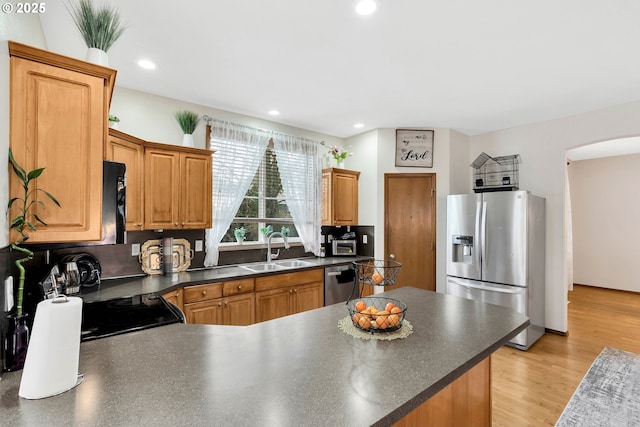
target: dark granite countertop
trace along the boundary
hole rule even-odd
[[[236,265],[232,265],[199,269],[165,275],[155,275],[139,276],[104,280],[99,286],[88,288],[83,288],[79,296],[86,302],[134,296],[149,293],[163,293],[184,286],[233,280],[270,274],[280,274],[314,268],[323,268],[334,265],[339,265],[372,258],[363,256],[352,257],[300,258],[313,264],[312,266],[304,268],[286,269],[277,270],[266,273],[255,273]]]
[[[77,426],[171,426],[175,425],[264,426],[338,425],[342,426],[391,425],[492,353],[529,324],[527,317],[510,309],[432,292],[406,287],[384,293],[408,304],[407,319],[413,324],[414,332],[408,338],[389,341],[361,340],[339,331],[336,322],[348,314],[343,303],[244,327],[175,324],[83,343],[80,348],[80,370],[85,376],[84,382],[74,389],[54,397],[31,401],[17,397],[21,373],[5,373],[0,384],[0,411],[3,425],[22,426],[56,425]]]

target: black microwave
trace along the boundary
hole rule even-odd
[[[342,240],[334,239],[332,242],[332,256],[354,256],[357,254],[356,247],[356,240]]]

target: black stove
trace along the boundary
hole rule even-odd
[[[103,301],[88,302],[83,304],[81,335],[81,341],[87,341],[140,330],[176,323],[184,323],[184,314],[175,306],[165,301],[160,295],[152,293]]]

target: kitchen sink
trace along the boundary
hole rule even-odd
[[[248,270],[254,272],[264,272],[284,269],[286,268],[273,263],[261,263],[259,264],[254,264],[240,265],[240,267]]]
[[[240,267],[253,272],[267,272],[271,271],[291,269],[296,268],[301,268],[308,267],[313,265],[313,263],[306,261],[295,259],[288,260],[274,261],[270,263],[264,262],[260,263],[240,265]]]
[[[284,260],[280,261],[274,261],[274,263],[284,268],[298,268],[307,267],[313,265],[312,263],[306,261],[300,260]]]

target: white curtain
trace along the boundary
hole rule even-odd
[[[297,231],[304,246],[305,251],[319,255],[321,230],[321,203],[322,179],[319,150],[319,142],[284,134],[273,133],[274,150],[276,154],[282,184],[288,207]]]
[[[219,244],[234,219],[239,208],[263,157],[271,136],[271,132],[242,125],[216,120],[211,120],[211,149],[215,150],[212,163],[213,175],[213,191],[212,228],[207,230],[205,235],[206,245],[206,253],[204,265],[208,267],[218,265],[219,255]]]

